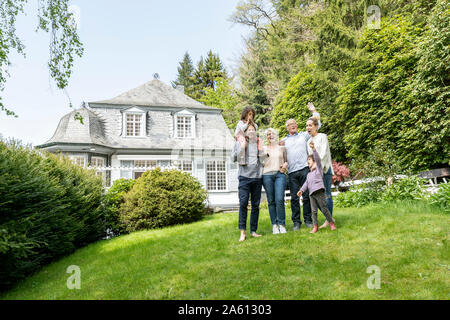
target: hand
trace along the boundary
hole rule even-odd
[[[309,144],[312,150],[315,150],[315,146],[313,141],[311,141],[310,144]]]
[[[310,112],[316,112],[316,109],[312,102],[308,102],[308,105],[307,105]]]
[[[303,192],[300,190],[299,192],[298,190],[297,196],[300,197],[301,197]]]
[[[280,140],[278,144],[281,146],[285,146],[285,141]]]
[[[288,165],[289,164],[285,163],[280,167],[280,172],[283,173],[285,173],[287,169]]]

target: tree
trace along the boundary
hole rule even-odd
[[[225,79],[228,78],[227,73],[218,55],[219,54],[215,54],[210,50],[207,54],[206,58],[201,57],[194,72],[193,81],[194,85],[193,90],[191,97],[197,100],[201,100],[201,97],[205,95],[205,89],[208,88],[215,89],[216,79],[221,78]]]
[[[83,48],[76,31],[76,26],[73,19],[73,14],[69,12],[68,0],[38,0],[38,11],[37,15],[39,20],[38,29],[50,33],[49,55],[50,55],[48,66],[50,72],[50,76],[54,79],[59,89],[63,89],[67,87],[72,71],[73,64],[75,56],[81,57],[83,53]],[[27,0],[8,0],[0,2],[0,91],[3,91],[6,79],[9,75],[8,71],[8,67],[11,63],[9,59],[10,52],[14,50],[24,55],[24,46],[16,31],[15,25],[18,14],[24,14],[24,10]],[[5,112],[8,115],[16,116],[14,112],[6,108],[3,104],[0,96],[0,110]]]
[[[239,111],[237,107],[239,103],[239,98],[236,91],[226,78],[218,78],[215,80],[216,84],[215,89],[209,87],[205,88],[205,93],[199,101],[203,102],[206,105],[214,107],[221,109],[225,121],[227,125],[230,129],[234,129],[237,123],[240,119],[240,115]]]
[[[448,47],[449,39],[448,26],[449,12],[448,8],[436,11],[427,29],[415,24],[413,18],[399,16],[389,19],[382,19],[381,30],[364,30],[360,40],[360,51],[358,57],[348,70],[346,84],[340,93],[337,125],[344,129],[344,139],[348,147],[348,157],[361,162],[377,149],[386,150],[397,162],[397,166],[403,171],[419,171],[439,166],[448,161],[449,156],[448,68],[444,61],[449,61],[449,52]]]
[[[194,68],[192,60],[188,52],[184,53],[183,61],[179,62],[178,73],[176,80],[171,82],[174,88],[179,85],[184,86],[184,91],[187,95],[191,95],[193,92],[194,80],[193,76],[194,72]]]

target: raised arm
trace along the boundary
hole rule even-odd
[[[320,159],[324,159],[328,149],[328,140],[326,135],[324,134],[320,134],[319,139],[320,140],[316,139],[315,148],[317,151],[320,157]],[[313,150],[311,149],[310,142],[313,140],[309,138],[307,146],[308,148],[308,155],[312,155],[313,154]]]
[[[321,127],[320,115],[319,111],[318,113],[315,107],[312,102],[310,102],[308,103],[308,107],[309,111],[313,114],[312,115],[317,117],[318,119],[318,131]]]
[[[316,169],[320,171],[319,172],[322,176],[323,174],[323,169],[320,157],[315,148],[313,148],[313,154],[314,160],[316,164]]]

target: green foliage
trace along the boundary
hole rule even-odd
[[[206,58],[201,57],[194,72],[193,77],[193,91],[191,97],[199,101],[206,93],[206,89],[210,88],[214,90],[216,86],[216,79],[221,78],[225,79],[228,77],[225,69],[218,55],[219,54],[215,54],[210,50],[208,53]]]
[[[382,201],[387,202],[398,201],[419,200],[424,201],[427,197],[427,192],[423,185],[423,179],[416,176],[410,176],[396,180],[392,185],[386,187],[383,182],[373,182],[369,184],[363,184],[351,190],[351,191],[339,193],[333,200],[336,207],[361,207],[376,202]],[[437,198],[436,201],[440,201]]]
[[[320,113],[322,126],[320,131],[329,134],[330,148],[334,159],[341,161],[345,158],[345,152],[343,149],[342,134],[342,130],[333,125],[334,109],[335,111],[333,98],[337,95],[338,89],[337,83],[329,77],[329,72],[320,70],[316,65],[310,65],[293,77],[289,84],[279,97],[279,100],[275,106],[271,126],[279,130],[281,136],[288,134],[285,125],[287,120],[291,118],[295,118],[299,126],[299,130],[304,130],[307,119],[312,115],[307,107],[308,102],[313,101],[317,109]]]
[[[136,181],[133,179],[122,179],[124,178],[115,180],[112,186],[107,191],[104,199],[105,209],[105,222],[106,220],[105,228],[110,231],[108,232],[115,236],[125,232],[125,228],[120,222],[119,217],[119,213],[120,207],[124,200],[125,194],[130,191]]]
[[[72,14],[68,11],[69,7],[69,0],[38,0],[38,22],[37,30],[42,30],[50,34],[50,39],[49,50],[50,54],[48,65],[51,77],[55,80],[58,88],[63,89],[67,87],[69,79],[72,73],[73,63],[76,56],[81,57],[84,50],[77,33]],[[10,64],[9,55],[14,50],[24,55],[24,46],[16,31],[16,21],[18,16],[24,13],[24,8],[28,0],[10,0],[6,1],[0,1],[0,93],[3,89],[8,75],[8,68]],[[0,98],[0,110],[3,111],[8,115],[16,116],[14,112],[6,108],[2,103]]]
[[[136,182],[132,188],[125,196],[125,200],[120,209],[120,222],[125,225],[126,231],[130,232],[145,229],[159,228],[172,225],[192,222],[201,219],[205,213],[205,202],[207,198],[207,193],[203,188],[200,182],[190,174],[176,170],[161,171],[161,169],[157,168],[154,170],[145,172]]]
[[[2,265],[0,272],[0,290],[10,286],[20,279],[37,270],[42,266],[87,244],[101,239],[104,235],[104,213],[102,204],[103,192],[102,181],[93,171],[89,171],[71,163],[68,158],[61,158],[57,155],[45,153],[23,147],[18,143],[13,141],[8,143],[0,142],[0,258]]]
[[[236,90],[230,85],[228,80],[223,78],[217,78],[216,81],[215,89],[208,87],[204,90],[205,94],[198,100],[206,105],[218,108],[222,110],[222,114],[227,125],[230,129],[234,129],[237,123],[240,119],[240,112],[236,107],[239,102],[237,95]]]
[[[423,185],[423,179],[419,178],[416,176],[411,176],[406,178],[400,179],[396,181],[390,186],[386,188],[383,192],[381,200],[386,201],[409,200],[421,200],[425,199],[425,192]]]
[[[363,184],[352,190],[345,192],[341,192],[335,197],[333,197],[333,203],[336,207],[340,208],[355,207],[361,207],[381,200],[382,188],[378,185],[373,185]]]
[[[445,212],[450,213],[450,183],[446,183],[440,184],[439,187],[438,191],[430,196],[430,203],[443,209]]]
[[[324,1],[308,0],[246,0],[239,4],[230,20],[252,27],[254,32],[247,41],[247,52],[242,56],[240,68],[241,98],[244,102],[258,107],[256,121],[265,125],[268,120],[272,126],[284,131],[284,123],[289,118],[297,119],[301,128],[308,115],[305,103],[312,101],[322,116],[323,127],[321,131],[328,135],[333,159],[348,163],[353,160],[362,168],[364,160],[370,157],[379,159],[379,150],[387,150],[389,159],[384,165],[377,160],[379,169],[384,166],[395,172],[416,172],[450,163],[450,113],[448,108],[450,67],[449,22],[449,3],[445,0],[379,0],[374,3],[366,0],[328,0]],[[381,10],[381,29],[370,29],[366,27],[370,14],[367,10],[370,5],[377,5]]]
[[[184,93],[190,96],[194,94],[193,90],[194,80],[193,76],[194,72],[194,68],[192,60],[188,52],[186,52],[181,62],[179,62],[179,66],[177,69],[178,72],[176,80],[171,83],[174,88],[178,85],[184,86]]]
[[[346,86],[340,92],[340,105],[336,122],[345,129],[344,139],[348,147],[348,157],[361,162],[369,156],[373,149],[382,148],[396,158],[397,166],[402,170],[418,171],[440,166],[448,160],[450,138],[448,129],[450,118],[447,105],[449,86],[438,77],[446,77],[448,83],[448,70],[443,67],[435,72],[436,76],[435,80],[425,81],[428,75],[421,71],[421,56],[417,49],[423,47],[423,41],[429,37],[426,32],[422,37],[423,29],[415,25],[407,18],[397,17],[382,21],[380,30],[365,30],[360,39],[361,52],[358,58],[348,70]],[[448,49],[439,52],[440,59],[449,61]],[[448,30],[441,40],[448,42]]]

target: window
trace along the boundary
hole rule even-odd
[[[71,161],[76,164],[81,166],[84,167],[86,166],[86,160],[85,156],[70,156]]]
[[[206,161],[207,184],[207,190],[214,191],[222,191],[227,189],[226,184],[226,161]]]
[[[190,116],[178,116],[177,119],[177,136],[180,138],[189,138],[193,136],[192,133],[192,117]]]
[[[180,161],[175,161],[174,164],[179,170],[187,172],[192,174],[192,161],[188,160],[178,160]]]
[[[155,160],[134,160],[134,167],[137,168],[133,172],[134,179],[137,179],[142,176],[142,175],[145,171],[150,170],[156,168],[157,164],[157,161]]]
[[[136,107],[132,107],[121,111],[122,113],[122,136],[129,137],[144,137],[146,134],[146,111],[140,108]]]
[[[196,114],[191,111],[187,109],[184,109],[174,114],[174,137],[179,138],[195,138],[195,134],[196,130],[195,126],[196,124]]]
[[[140,114],[127,114],[126,117],[126,135],[129,136],[141,136],[142,124],[142,115]]]
[[[91,166],[96,167],[104,167],[105,163],[105,159],[101,157],[91,157]]]
[[[135,160],[134,162],[134,166],[140,168],[156,168],[157,164],[157,161],[155,160]]]

